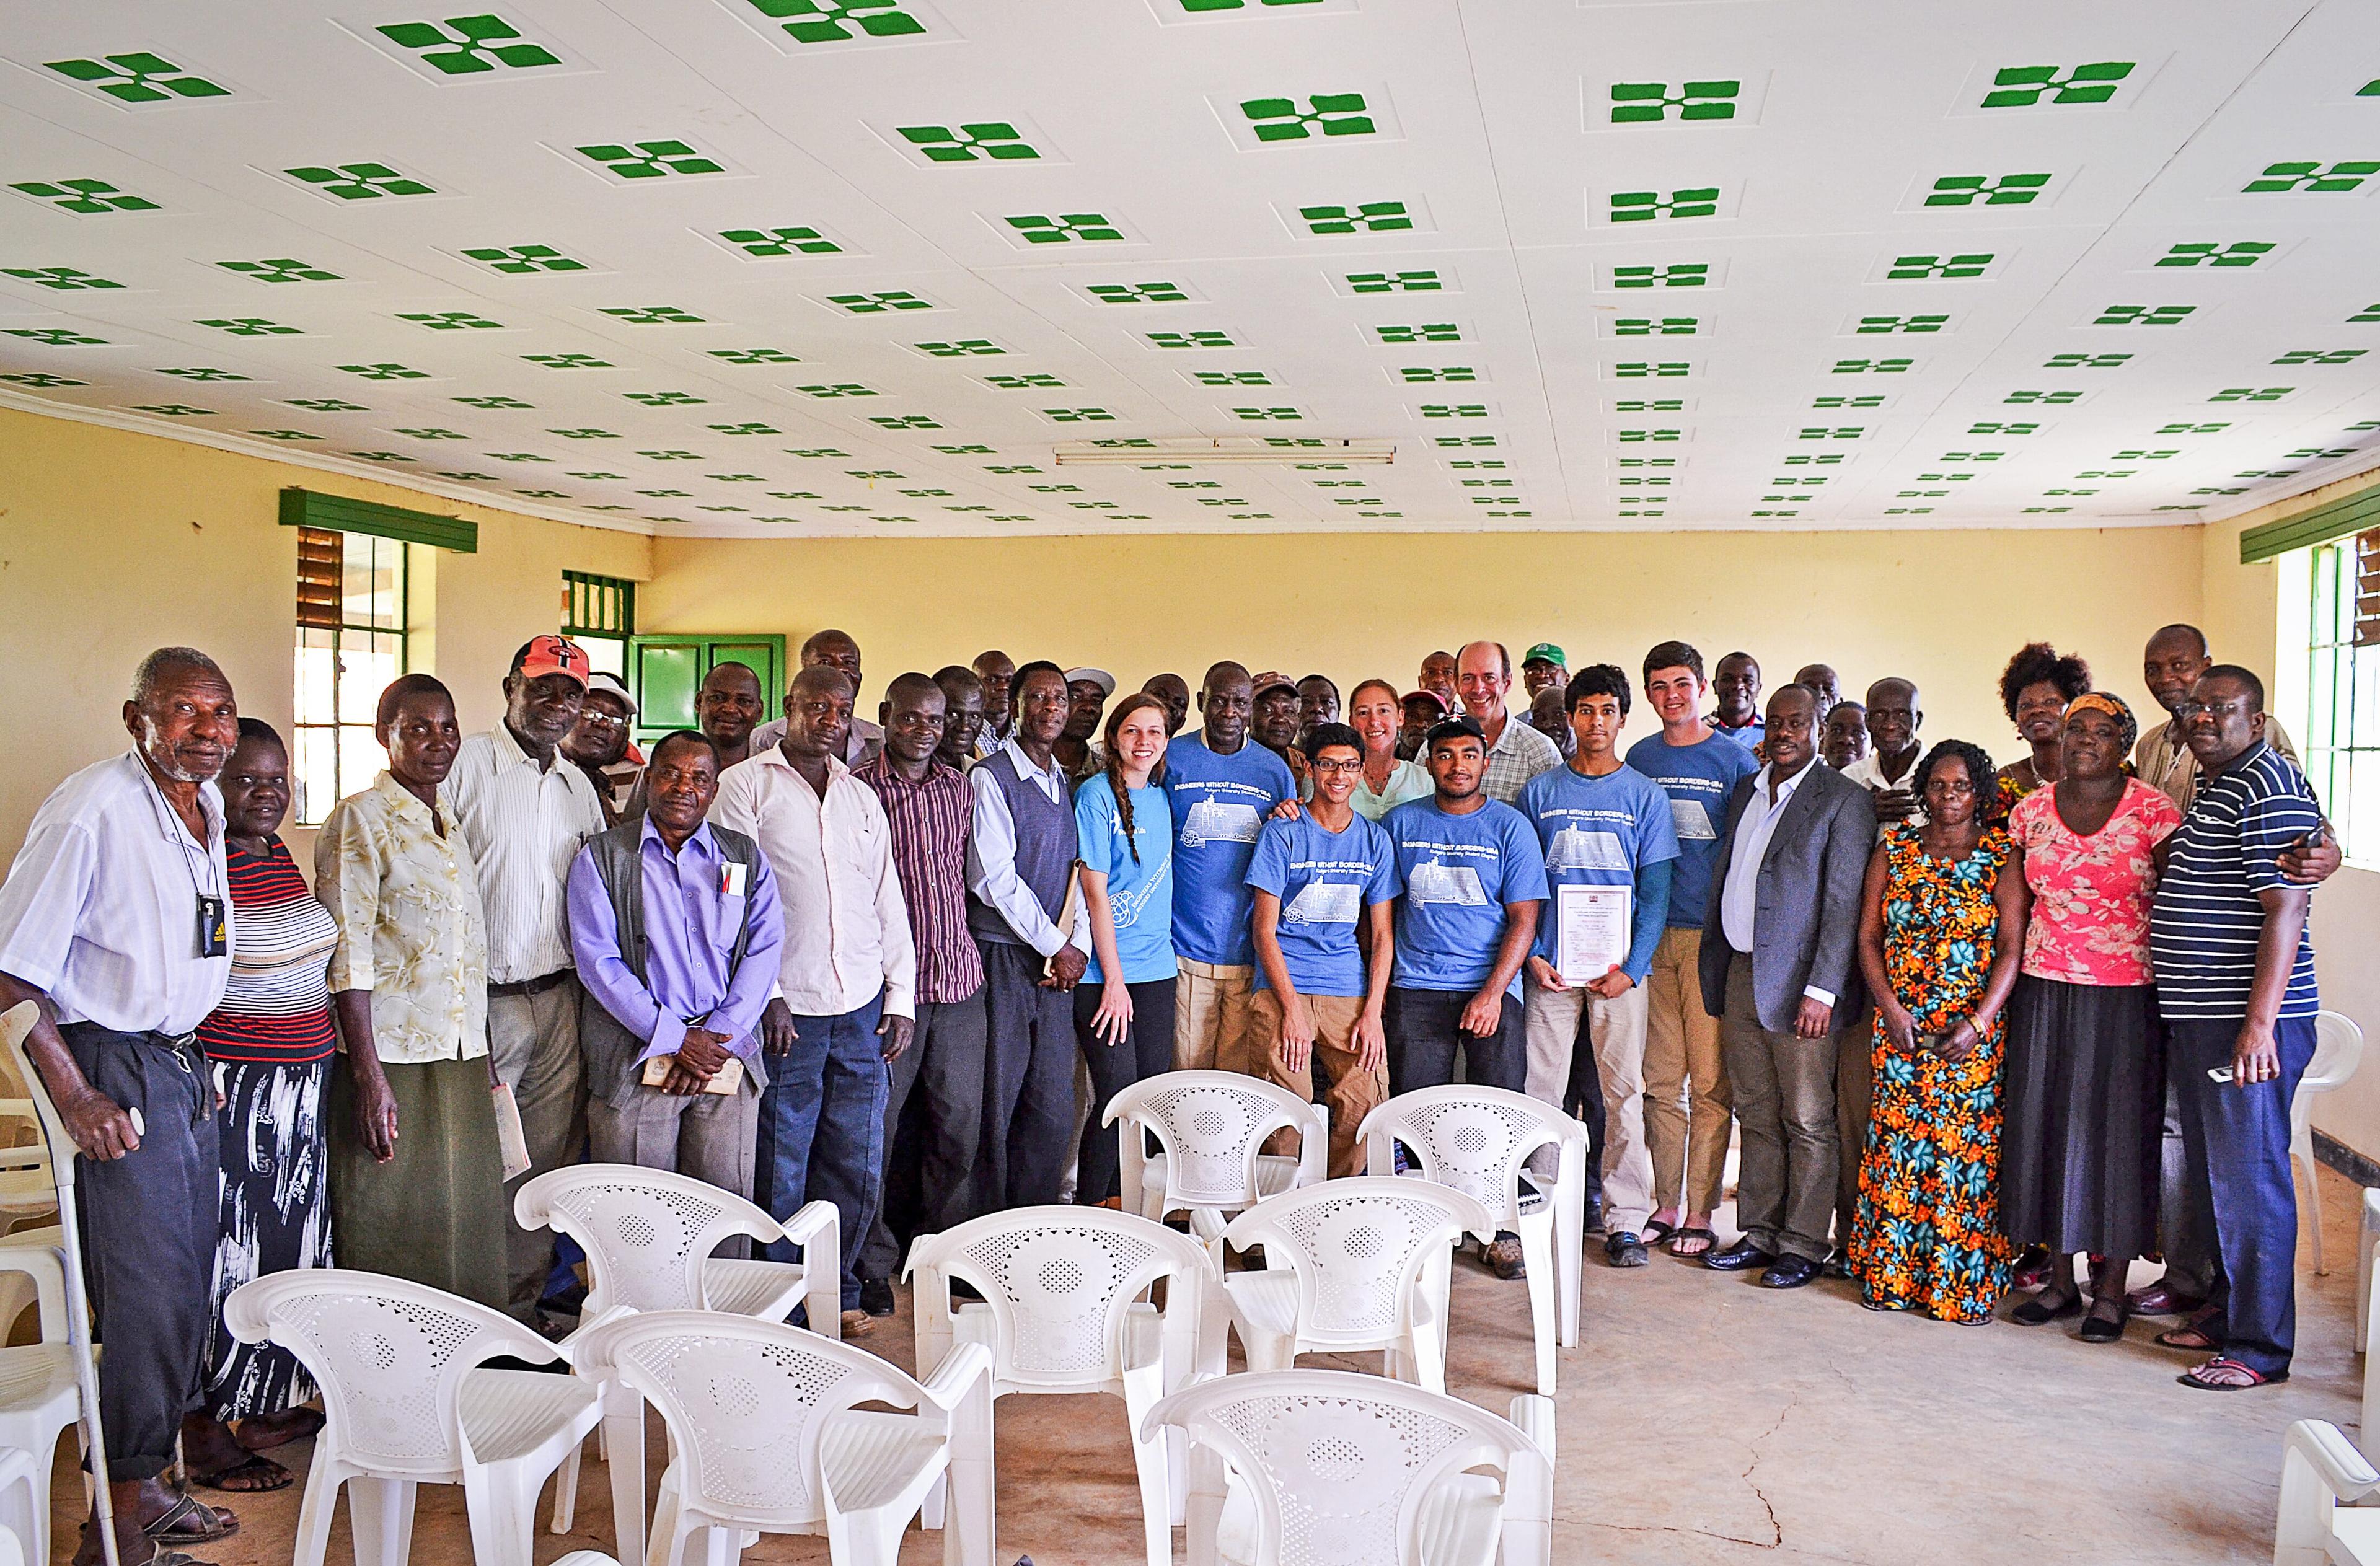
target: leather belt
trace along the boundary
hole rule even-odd
[[[488,993],[492,997],[520,997],[534,996],[558,987],[574,977],[575,969],[565,968],[522,981],[488,984]]]

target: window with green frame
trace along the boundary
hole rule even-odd
[[[2344,537],[2312,549],[2308,644],[2307,731],[2301,745],[2307,777],[2341,836],[2342,850],[2349,857],[2367,861],[2380,859],[2380,529]]]
[[[338,799],[367,787],[386,759],[372,732],[377,700],[385,686],[407,670],[408,617],[405,543],[395,539],[301,527],[298,530],[295,701],[291,754],[296,819],[299,825],[320,825]]]
[[[587,649],[592,669],[626,680],[628,639],[635,634],[635,583],[629,580],[566,570],[564,575],[560,631]]]

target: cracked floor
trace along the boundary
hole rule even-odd
[[[2357,1191],[2325,1170],[2322,1199],[2333,1272],[2318,1279],[2301,1244],[2300,1352],[2289,1384],[2232,1397],[2189,1392],[2172,1379],[2191,1361],[2149,1342],[2158,1324],[2136,1322],[2119,1345],[2082,1345],[2072,1323],[1963,1329],[1859,1310],[1841,1282],[1780,1295],[1659,1256],[1640,1273],[1587,1266],[1584,1343],[1560,1356],[1555,1560],[1727,1566],[1755,1562],[1993,1566],[2061,1558],[2180,1566],[2269,1560],[2281,1432],[2293,1418],[2326,1417],[2355,1434],[2362,1365],[2350,1353]],[[1038,1566],[1104,1566],[1140,1559],[1139,1511],[1118,1402],[1050,1396],[1003,1401],[999,1427],[1001,1563],[1028,1553]],[[1449,1385],[1456,1394],[1501,1411],[1533,1377],[1525,1293],[1458,1263]],[[232,1499],[246,1522],[241,1535],[195,1553],[222,1566],[281,1566],[289,1560],[299,1491]],[[469,1560],[459,1490],[424,1487],[412,1559],[427,1566]],[[574,1536],[539,1535],[537,1560],[612,1545],[606,1480],[590,1460]],[[771,1537],[744,1555],[751,1562],[824,1562],[825,1541]],[[901,1314],[863,1342],[906,1366],[913,1361],[905,1295]],[[911,1532],[903,1562],[940,1561],[940,1539]],[[329,1559],[352,1560],[343,1508]],[[63,1520],[73,1467],[61,1456],[55,1495]],[[659,1428],[648,1447],[659,1478]],[[1376,1354],[1343,1366],[1377,1371]]]

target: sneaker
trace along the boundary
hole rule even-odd
[[[1482,1259],[1492,1269],[1499,1279],[1506,1281],[1521,1280],[1526,1276],[1522,1244],[1516,1236],[1501,1235],[1481,1250]]]
[[[886,1317],[893,1315],[896,1307],[893,1289],[890,1280],[868,1279],[862,1281],[860,1292],[860,1308],[868,1316],[874,1317]]]
[[[841,1312],[840,1320],[841,1336],[846,1340],[868,1336],[875,1330],[875,1320],[865,1309],[846,1309]]]
[[[1643,1268],[1649,1264],[1648,1248],[1635,1232],[1620,1231],[1612,1233],[1605,1240],[1605,1247],[1609,1264],[1615,1269]]]

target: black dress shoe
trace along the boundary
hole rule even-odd
[[[1731,1272],[1767,1268],[1778,1259],[1774,1255],[1759,1248],[1747,1238],[1725,1249],[1710,1252],[1704,1258],[1704,1265],[1712,1269]]]
[[[886,1317],[895,1314],[895,1299],[893,1288],[889,1280],[863,1279],[859,1293],[860,1308],[872,1317]]]
[[[1797,1288],[1806,1285],[1818,1274],[1819,1266],[1805,1257],[1789,1254],[1779,1257],[1764,1271],[1758,1281],[1762,1287],[1779,1290]]]

